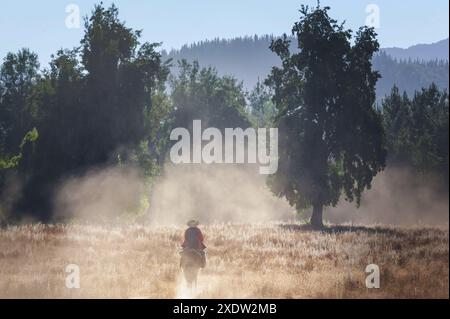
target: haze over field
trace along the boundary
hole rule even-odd
[[[55,221],[67,219],[77,222],[87,222],[113,224],[141,222],[150,225],[181,225],[190,218],[196,218],[206,224],[219,222],[250,223],[297,220],[304,221],[310,217],[310,210],[296,212],[285,199],[278,198],[272,194],[266,184],[264,176],[259,175],[254,167],[222,165],[213,166],[205,165],[168,166],[162,176],[157,179],[151,189],[145,185],[145,180],[136,170],[113,168],[94,170],[81,177],[68,179],[60,185],[55,201]],[[324,217],[325,221],[332,224],[341,223],[368,224],[388,224],[401,226],[420,225],[449,226],[448,204],[448,194],[442,191],[436,176],[428,176],[426,181],[406,168],[389,168],[376,177],[371,189],[364,194],[359,208],[353,203],[346,202],[344,196],[337,206],[326,209]],[[151,194],[148,201],[142,201],[142,194]],[[138,214],[133,213],[137,208]],[[30,221],[27,217],[24,221]]]

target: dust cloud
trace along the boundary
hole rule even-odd
[[[155,184],[150,201],[150,218],[153,223],[170,224],[178,224],[193,218],[199,220],[203,223],[222,222],[253,223],[275,220],[290,219],[294,218],[294,211],[285,201],[274,196],[266,185],[264,175],[259,175],[254,168],[244,165],[168,165],[164,175]]]
[[[142,194],[145,190],[144,182],[137,169],[114,167],[105,168],[92,170],[86,174],[80,177],[69,178],[61,185],[58,191],[54,202],[55,208],[55,219],[71,220],[102,223],[107,222],[114,222],[122,218],[128,214],[135,214],[140,208]]]
[[[70,179],[61,185],[55,200],[56,219],[96,222],[122,222],[124,216],[141,216],[130,221],[154,225],[184,225],[188,219],[197,219],[204,224],[219,222],[246,223],[255,223],[309,218],[309,211],[303,216],[298,216],[285,199],[281,199],[273,195],[266,184],[264,175],[259,175],[254,167],[243,165],[200,165],[196,164],[182,165],[167,164],[162,175],[155,178],[151,187],[147,185],[137,169],[111,167],[92,171],[84,176]],[[388,168],[374,179],[373,188],[364,193],[360,209],[353,203],[348,203],[342,199],[336,208],[325,208],[324,219],[331,223],[380,224],[405,225],[449,225],[449,210],[448,192],[442,192],[443,187],[436,182],[436,178],[419,176],[406,169],[398,169]]]
[[[375,224],[412,225],[440,225],[448,227],[449,221],[449,198],[448,189],[444,190],[448,186],[442,185],[441,179],[431,175],[425,176],[413,172],[406,168],[388,168],[376,176],[371,189],[366,191],[363,196],[359,210],[354,203],[349,203],[342,199],[336,208],[330,208],[325,211],[325,218],[334,223],[350,222],[362,224]]]

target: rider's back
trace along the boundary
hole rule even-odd
[[[203,250],[205,247],[203,243],[203,235],[200,229],[196,227],[189,227],[185,232],[185,241],[183,245],[184,248],[189,248],[199,250]]]

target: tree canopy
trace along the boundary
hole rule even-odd
[[[206,68],[200,68],[197,62],[191,64],[184,60],[179,62],[180,74],[172,78],[171,83],[172,92],[171,95],[174,109],[173,120],[173,127],[178,127],[191,128],[193,120],[202,120],[205,127],[214,127],[222,130],[226,128],[238,127],[243,128],[251,126],[246,111],[246,104],[245,93],[242,88],[242,84],[232,77],[218,75],[216,70],[210,67]]]
[[[299,210],[313,205],[312,225],[318,228],[322,227],[322,216],[323,206],[337,204],[343,191],[347,200],[360,202],[362,192],[371,186],[372,178],[384,168],[386,155],[383,129],[380,115],[374,108],[376,83],[379,77],[378,73],[372,70],[372,58],[379,48],[374,29],[363,27],[357,31],[352,43],[352,33],[328,15],[329,7],[311,9],[302,5],[300,22],[295,23],[292,32],[297,40],[298,52],[290,53],[290,42],[286,35],[272,43],[271,48],[282,60],[282,68],[274,67],[267,81],[274,91],[273,100],[277,109],[277,122],[280,132],[280,150],[279,169],[270,182],[275,195],[286,197],[291,204]]]
[[[448,188],[449,158],[449,111],[448,92],[439,90],[433,83],[431,86],[415,93],[411,100],[406,93],[400,94],[398,87],[393,88],[390,95],[383,100],[382,109],[383,121],[387,137],[387,144],[389,153],[388,160],[392,165],[413,167],[419,173],[436,173],[443,177]]]
[[[164,84],[169,73],[168,64],[162,62],[160,54],[156,52],[157,44],[139,42],[140,32],[127,27],[118,17],[118,9],[113,5],[108,8],[98,5],[94,9],[90,17],[85,20],[85,34],[80,47],[72,50],[60,50],[53,56],[49,68],[40,73],[36,55],[28,50],[22,50],[15,54],[8,54],[0,71],[1,113],[0,134],[4,154],[12,154],[19,146],[26,133],[36,127],[39,137],[34,146],[23,150],[23,157],[19,164],[19,170],[25,182],[22,199],[17,205],[16,210],[31,213],[43,219],[51,217],[51,200],[54,189],[61,178],[82,173],[90,168],[120,161],[127,162],[136,162],[148,173],[152,172],[157,158],[156,152],[151,154],[149,145],[155,146],[161,118],[165,113]]]

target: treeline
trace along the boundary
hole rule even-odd
[[[272,84],[267,86],[262,78],[249,93],[236,77],[223,75],[212,67],[201,68],[198,62],[172,61],[157,51],[158,44],[140,43],[140,32],[129,28],[120,20],[116,7],[105,8],[101,5],[95,7],[90,17],[85,22],[85,33],[79,47],[69,50],[60,50],[53,56],[49,66],[41,71],[37,55],[26,48],[6,56],[0,68],[0,219],[14,221],[27,214],[45,222],[52,218],[53,199],[60,185],[66,178],[85,174],[92,168],[108,166],[138,168],[145,180],[149,182],[160,173],[165,162],[170,145],[169,135],[173,127],[191,127],[193,119],[201,119],[205,125],[221,128],[229,127],[270,126],[279,123],[281,106],[276,103],[291,98],[288,86],[285,97],[281,98]],[[432,84],[429,88],[418,91],[412,98],[395,87],[384,101],[382,110],[378,111],[385,130],[388,152],[388,163],[411,166],[420,173],[445,171],[448,185],[448,94]],[[253,41],[255,52],[262,52],[270,37],[264,37],[264,46],[259,38],[243,39],[241,44]],[[238,59],[244,46],[237,45],[234,57]],[[350,88],[359,83],[349,84],[354,80],[348,73],[345,78]],[[338,98],[349,100],[353,93],[348,90],[348,95]],[[233,71],[236,65],[220,65]],[[341,117],[342,122],[352,123],[352,119]],[[177,66],[176,74],[170,74],[171,67]],[[204,56],[215,56],[208,48]],[[371,101],[374,90],[370,90],[367,101]],[[367,113],[373,117],[371,106],[369,102]],[[276,88],[283,79],[275,77]],[[218,52],[223,42],[216,41]],[[274,65],[280,64],[275,54]],[[360,62],[355,52],[354,61]],[[261,58],[256,67],[265,60]]]
[[[242,37],[227,40],[223,39],[214,39],[183,46],[181,49],[168,52],[162,51],[163,59],[168,59],[194,61],[198,60],[201,66],[214,66],[221,75],[231,75],[243,81],[245,89],[252,89],[256,84],[258,79],[263,80],[268,76],[273,66],[279,66],[280,62],[277,56],[268,49],[275,36],[265,35],[266,36]],[[448,61],[439,60],[424,61],[405,59],[396,59],[381,51],[373,57],[373,68],[382,74],[376,86],[377,98],[378,103],[384,96],[389,94],[393,86],[397,85],[401,91],[405,91],[410,95],[433,82],[442,90],[449,88],[449,66]],[[294,53],[296,49],[294,37],[288,36],[291,43],[291,49]],[[177,72],[177,68],[172,68],[172,72]]]
[[[178,77],[169,77],[169,64],[162,61],[161,55],[156,50],[158,44],[140,43],[140,31],[132,30],[119,20],[118,9],[114,6],[106,8],[99,4],[85,23],[85,34],[78,47],[71,50],[60,50],[53,56],[49,67],[40,71],[37,55],[26,48],[6,56],[0,70],[0,216],[13,212],[7,219],[14,220],[26,215],[45,221],[52,217],[53,200],[60,184],[67,178],[82,175],[93,168],[109,165],[138,168],[145,179],[149,181],[158,174],[167,153],[171,128],[192,125],[192,119],[202,119],[209,125],[218,127],[251,126],[246,114],[246,95],[240,83],[232,77],[220,77],[213,68],[200,69],[198,64],[179,63],[181,71]],[[10,191],[11,185],[16,189],[13,195]]]
[[[380,72],[382,77],[377,84],[377,93],[380,99],[389,94],[394,84],[401,92],[405,91],[409,96],[413,96],[417,92],[433,83],[441,90],[448,90],[449,86],[449,62],[442,60],[423,61],[408,59],[394,59],[382,51],[373,61],[373,67]]]
[[[155,51],[156,44],[139,43],[140,32],[126,27],[118,18],[118,10],[113,5],[109,10],[97,5],[85,26],[85,34],[78,48],[58,51],[53,57],[49,67],[40,72],[37,55],[26,49],[7,55],[0,70],[0,149],[3,162],[11,169],[1,170],[1,186],[6,189],[11,179],[22,185],[21,194],[5,209],[32,215],[38,219],[47,220],[51,217],[53,193],[63,178],[83,173],[90,168],[111,163],[125,162],[142,167],[148,172],[155,171],[159,147],[158,137],[160,125],[166,113],[163,96],[169,71],[167,65],[162,62],[160,54]],[[17,156],[21,158],[20,162],[14,160]]]
[[[448,190],[449,174],[449,106],[448,93],[439,90],[433,83],[430,87],[415,92],[411,99],[405,92],[401,93],[397,87],[392,88],[391,94],[383,100],[382,114],[386,134],[389,159],[391,165],[411,167],[420,174],[433,173],[440,176],[444,185]]]

